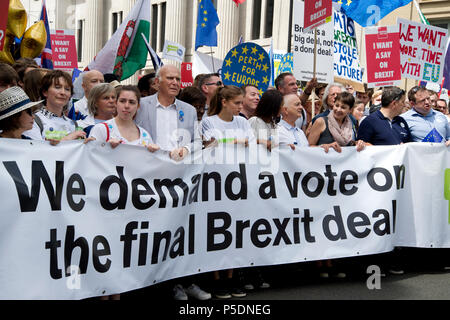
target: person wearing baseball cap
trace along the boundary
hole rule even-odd
[[[22,134],[26,131],[29,130],[33,127],[34,119],[33,110],[32,108],[42,103],[42,101],[32,102],[23,90],[23,89],[17,86],[13,86],[5,90],[0,93],[0,138],[25,139],[30,139]]]

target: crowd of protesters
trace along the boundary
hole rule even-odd
[[[270,151],[284,145],[293,149],[319,146],[327,154],[331,149],[339,153],[346,147],[353,147],[359,152],[372,145],[397,145],[410,142],[424,142],[431,131],[446,145],[450,145],[450,119],[448,102],[424,87],[416,86],[407,92],[397,87],[386,87],[379,90],[366,89],[357,92],[350,86],[337,83],[321,84],[314,78],[302,87],[292,73],[282,73],[275,81],[275,87],[271,87],[261,96],[257,87],[248,84],[242,87],[224,86],[217,73],[197,75],[193,86],[180,90],[181,77],[179,68],[172,65],[163,66],[157,72],[143,76],[137,85],[123,85],[113,78],[94,70],[82,74],[83,98],[75,103],[72,98],[74,90],[71,75],[61,71],[40,69],[32,60],[22,59],[13,66],[0,63],[0,138],[45,140],[56,146],[62,141],[82,139],[86,142],[94,140],[110,143],[112,149],[123,143],[145,147],[149,152],[166,151],[172,160],[181,161],[192,152],[224,143],[247,145],[254,143],[261,144]],[[245,297],[250,290],[270,288],[262,269],[250,268],[218,271],[208,275],[182,278],[166,282],[176,300],[185,300],[191,297],[202,300],[217,298]],[[339,262],[328,260],[315,263],[321,278],[346,278],[346,271]],[[394,274],[403,274],[398,251],[383,259],[387,270]],[[212,292],[200,289],[205,284]],[[118,295],[104,298],[119,299]]]

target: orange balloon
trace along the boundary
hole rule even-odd
[[[25,9],[20,0],[10,0],[8,13],[8,17],[7,30],[16,37],[20,39],[23,35],[26,29],[27,23],[27,14]]]
[[[46,43],[47,35],[44,22],[40,20],[29,28],[25,33],[21,43],[20,51],[21,57],[31,58],[35,58],[39,56],[45,47]]]

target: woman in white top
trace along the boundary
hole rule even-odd
[[[242,90],[234,86],[227,86],[217,89],[216,93],[212,99],[210,107],[208,111],[208,117],[202,120],[201,125],[201,131],[204,141],[214,141],[218,143],[228,143],[248,145],[250,143],[255,143],[256,139],[248,121],[244,118],[239,116],[243,103],[244,96]]]
[[[60,141],[69,140],[74,140],[87,137],[83,130],[77,131],[77,127],[75,122],[65,116],[63,112],[69,101],[73,92],[73,88],[71,76],[67,73],[59,70],[55,70],[46,74],[42,80],[41,95],[45,100],[44,107],[35,114],[35,121],[32,129],[23,133],[24,135],[34,140],[50,140],[52,144],[56,144]]]
[[[277,90],[268,90],[262,95],[255,112],[255,116],[249,119],[249,123],[253,130],[257,140],[257,143],[266,146],[269,151],[273,148],[277,146],[278,136],[278,130],[279,126],[276,122],[277,118],[280,116],[281,108],[283,104],[283,95]]]
[[[87,103],[89,114],[85,119],[77,122],[79,127],[83,128],[85,132],[89,135],[91,129],[97,124],[111,120],[115,116],[116,112],[116,90],[111,84],[107,83],[102,83],[93,87],[90,92],[88,98]]]
[[[120,144],[143,145],[151,152],[159,150],[158,146],[154,144],[150,135],[146,130],[136,125],[134,121],[135,116],[140,104],[140,92],[136,86],[123,86],[118,90],[117,95],[116,107],[117,109],[117,116],[114,118],[105,122],[95,125],[90,134],[90,137],[98,141],[109,142],[113,148],[117,147]]]

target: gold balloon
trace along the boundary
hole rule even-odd
[[[34,58],[39,56],[45,47],[47,38],[47,34],[45,28],[44,21],[40,20],[29,28],[25,33],[21,44],[20,51],[21,57],[30,58]]]
[[[8,13],[8,17],[7,30],[16,37],[20,39],[23,35],[26,29],[27,23],[27,14],[25,9],[20,0],[10,0],[9,8]]]
[[[0,61],[5,62],[12,65],[15,61],[11,53],[11,46],[14,42],[14,35],[13,35],[8,32],[7,31],[5,38],[4,47],[2,51],[0,51]]]

